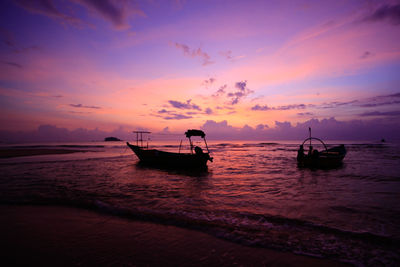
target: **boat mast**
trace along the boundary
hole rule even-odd
[[[143,143],[143,134],[149,134],[152,132],[146,131],[134,131],[132,132],[136,134],[136,146],[142,147],[140,148],[144,148]],[[147,149],[148,147],[148,142],[147,144]],[[140,144],[140,146],[139,146],[139,142]]]
[[[310,146],[309,144],[310,148],[312,146],[311,143],[311,127],[309,127],[309,135],[310,139],[309,137],[310,141]]]

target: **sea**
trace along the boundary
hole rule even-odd
[[[249,246],[262,247],[321,258],[326,258],[361,266],[400,266],[400,144],[391,142],[327,141],[328,147],[343,143],[348,151],[341,166],[331,169],[314,169],[298,167],[296,160],[297,150],[302,141],[212,141],[207,144],[214,161],[208,163],[208,170],[184,170],[164,169],[142,166],[131,150],[122,142],[53,143],[1,145],[1,148],[30,149],[70,149],[84,151],[68,154],[31,156],[0,159],[0,204],[15,205],[46,205],[75,207],[135,220],[141,220],[193,229],[233,242]],[[180,146],[179,142],[153,141],[148,147],[168,151],[187,151],[188,144]]]

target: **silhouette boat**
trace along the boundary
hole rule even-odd
[[[304,140],[300,147],[298,151],[297,158],[298,165],[302,167],[332,168],[340,166],[346,154],[346,149],[344,145],[336,146],[328,149],[325,143],[320,139],[315,137],[311,137],[311,128],[309,128],[310,137]],[[319,151],[313,148],[312,144],[312,140],[318,141],[323,145],[325,150]],[[304,144],[309,140],[309,148],[308,153],[305,153],[304,148]]]
[[[213,158],[211,157],[205,137],[205,133],[200,130],[191,129],[185,132],[186,137],[189,139],[190,147],[190,153],[180,153],[182,142],[182,140],[180,145],[178,153],[163,151],[155,149],[149,149],[147,143],[147,147],[143,146],[143,134],[148,134],[151,132],[141,131],[134,131],[136,134],[136,145],[133,145],[127,142],[128,148],[129,146],[139,159],[140,163],[145,165],[162,167],[173,168],[193,169],[194,168],[206,168],[208,160],[212,162]],[[207,149],[207,152],[203,152],[203,149],[198,146],[194,146],[191,137],[196,136],[201,137],[204,141],[205,145]]]

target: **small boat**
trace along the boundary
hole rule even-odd
[[[151,132],[141,131],[135,131],[136,135],[136,145],[133,145],[127,142],[128,148],[129,146],[139,159],[142,164],[153,166],[172,168],[195,169],[203,168],[207,168],[207,162],[210,161],[212,162],[213,158],[211,157],[205,137],[205,133],[200,130],[191,129],[185,132],[186,137],[189,139],[190,147],[190,153],[182,153],[180,152],[182,141],[181,142],[178,153],[157,150],[155,149],[149,149],[147,144],[147,147],[143,146],[143,134],[148,134]],[[191,137],[196,136],[201,137],[204,141],[205,145],[207,149],[207,152],[203,152],[203,149],[198,146],[194,146]]]
[[[300,147],[298,151],[297,158],[298,165],[302,167],[330,168],[332,168],[340,166],[346,154],[346,149],[343,144],[338,146],[333,147],[328,149],[324,142],[320,138],[311,137],[311,129],[309,127],[310,137],[304,140]],[[312,140],[316,140],[320,142],[324,146],[325,150],[321,151],[314,149],[311,142]],[[304,148],[304,144],[309,140],[309,149],[307,154],[305,153]]]

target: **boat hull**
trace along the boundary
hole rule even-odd
[[[201,168],[207,168],[207,162],[210,158],[208,153],[197,154],[181,153],[177,153],[162,151],[154,149],[144,149],[138,146],[127,143],[127,144],[136,155],[139,159],[141,164],[152,166],[157,166],[167,168],[180,168],[184,169]]]
[[[321,152],[317,155],[304,155],[300,157],[297,158],[298,165],[301,167],[307,167],[328,168],[334,168],[339,166],[342,165],[342,162],[346,154],[346,150],[344,146],[337,146],[322,152]]]

